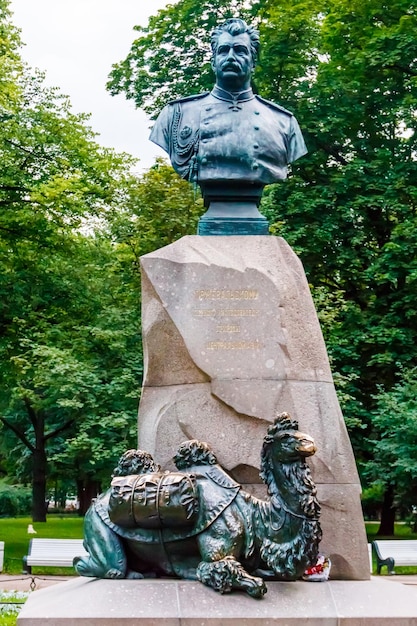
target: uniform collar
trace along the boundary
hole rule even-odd
[[[246,102],[253,99],[255,96],[251,88],[241,92],[236,93],[232,93],[225,90],[216,85],[215,84],[210,94],[217,99],[225,101],[231,103],[232,107],[236,107],[239,109],[238,103]]]

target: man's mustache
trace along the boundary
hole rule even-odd
[[[222,63],[221,69],[224,70],[229,70],[227,69],[235,70],[239,70],[241,69],[239,64],[234,62],[228,61],[223,64]]]

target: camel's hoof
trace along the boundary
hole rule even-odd
[[[245,585],[245,591],[252,597],[257,598],[261,598],[267,593],[267,588],[265,582],[260,578],[253,578],[249,583]]]
[[[104,577],[104,578],[109,579],[120,579],[125,578],[124,573],[119,570],[115,569],[109,569],[106,573]]]
[[[131,570],[129,570],[126,576],[127,579],[143,579],[144,577],[141,573]]]

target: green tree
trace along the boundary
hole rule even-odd
[[[0,421],[25,445],[26,453],[15,444],[14,471],[20,470],[25,478],[29,466],[33,487],[33,511],[35,522],[45,519],[45,495],[48,460],[53,462],[53,471],[63,476],[72,476],[79,486],[80,495],[87,492],[107,475],[124,449],[133,445],[135,440],[137,406],[142,369],[139,333],[139,303],[131,294],[132,284],[127,285],[110,241],[80,235],[64,248],[65,258],[48,250],[40,269],[47,278],[41,282],[33,267],[22,288],[26,288],[31,297],[20,317],[10,323],[0,347],[2,359],[0,382],[2,390]]]
[[[87,116],[73,114],[68,100],[55,89],[45,89],[41,75],[23,66],[18,55],[19,36],[11,24],[7,2],[0,1],[0,66],[3,72],[0,79],[0,157],[2,164],[0,172],[0,328],[0,421],[16,446],[16,437],[23,445],[13,459],[23,472],[30,465],[33,487],[33,514],[36,521],[45,520],[46,461],[66,448],[66,439],[79,437],[78,427],[84,421],[107,422],[108,428],[96,429],[105,438],[117,432],[117,440],[106,456],[102,450],[90,454],[89,464],[78,463],[79,475],[99,478],[101,466],[114,462],[119,450],[132,440],[132,427],[135,423],[136,400],[141,370],[141,358],[138,348],[138,325],[133,325],[139,310],[138,301],[124,294],[126,274],[114,254],[115,247],[108,237],[93,236],[113,207],[122,203],[131,178],[132,158],[100,147],[87,123]]]
[[[392,525],[395,519],[395,513],[401,502],[402,512],[406,511],[410,512],[416,505],[417,473],[417,461],[415,452],[417,445],[417,373],[416,368],[401,371],[400,380],[388,391],[381,390],[376,399],[376,407],[373,418],[373,426],[380,434],[379,440],[371,442],[374,446],[374,459],[366,465],[365,470],[368,475],[369,480],[376,484],[381,483],[381,466],[384,467],[383,483],[386,487],[385,494],[382,504],[386,509],[378,534],[384,535],[392,534]]]
[[[8,0],[0,0],[0,115],[6,113],[12,106],[18,96],[18,89],[16,83],[16,79],[22,70],[22,64],[19,52],[19,48],[21,44],[18,30],[13,25],[11,21],[11,13]]]
[[[157,159],[155,165],[142,175],[138,180],[132,179],[125,197],[123,207],[119,206],[107,216],[110,232],[117,242],[124,246],[119,249],[120,254],[126,253],[126,261],[130,260],[135,266],[139,278],[139,257],[165,246],[186,235],[196,233],[198,217],[204,210],[202,200],[198,191],[174,172],[173,168],[162,159]],[[136,289],[140,289],[139,280]]]

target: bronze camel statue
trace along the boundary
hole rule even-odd
[[[299,432],[297,422],[283,412],[269,427],[263,442],[260,474],[268,489],[268,500],[259,499],[244,491],[218,464],[214,454],[207,444],[194,440],[184,442],[173,459],[179,471],[162,473],[149,454],[141,451],[127,451],[115,471],[111,489],[102,495],[92,504],[85,518],[85,546],[90,556],[75,559],[74,564],[79,575],[103,578],[134,578],[169,576],[198,580],[222,593],[237,589],[243,590],[253,597],[262,597],[267,590],[263,577],[278,580],[296,580],[317,561],[321,530],[319,522],[320,508],[316,496],[316,489],[305,459],[315,453],[315,444],[310,436]]]

